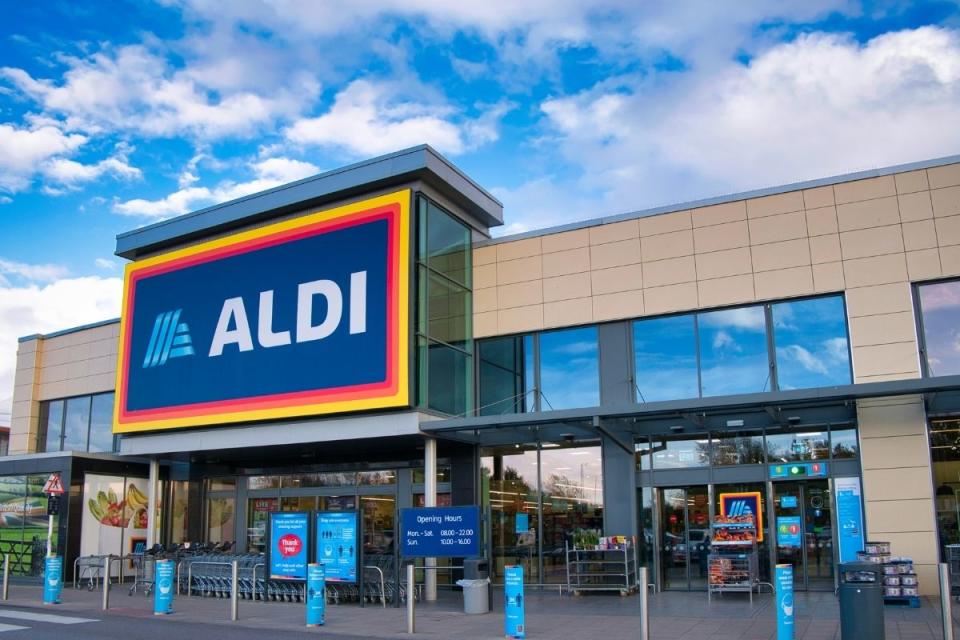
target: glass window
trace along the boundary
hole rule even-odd
[[[471,357],[462,351],[420,338],[420,363],[421,371],[426,373],[426,385],[422,385],[421,392],[424,388],[429,390],[426,405],[431,409],[453,415],[465,415],[472,404],[472,382]]]
[[[762,431],[741,431],[739,432],[726,432],[714,436],[713,445],[714,465],[723,466],[747,464],[763,464],[765,460],[763,435]]]
[[[280,476],[252,476],[248,478],[248,487],[251,490],[266,489],[275,489],[280,487]]]
[[[314,487],[337,486],[354,486],[356,483],[356,474],[351,472],[345,473],[313,473],[292,475],[283,477],[282,482],[284,488]]]
[[[63,430],[64,404],[64,400],[56,400],[43,403],[46,409],[45,414],[45,440],[42,444],[44,452],[53,452],[61,450]],[[45,413],[42,411],[41,416]]]
[[[247,527],[247,539],[248,551],[255,553],[262,553],[265,549],[268,534],[267,529],[270,513],[278,511],[278,498],[255,498],[248,500]],[[220,535],[229,536],[232,532],[224,527]],[[209,537],[209,541],[228,540],[232,537],[219,538]],[[233,499],[227,499],[232,503]]]
[[[686,315],[638,321],[633,323],[633,334],[637,401],[642,402],[690,398],[699,396],[694,316]]]
[[[66,409],[64,425],[64,438],[63,451],[87,451],[91,401],[90,396],[84,396],[66,400]]]
[[[960,341],[960,281],[946,282],[922,285],[918,288],[926,354],[927,371],[929,376],[960,375],[960,352],[955,347]]]
[[[830,433],[832,457],[835,459],[854,458],[858,456],[858,442],[856,429],[851,428],[849,429],[831,429]]]
[[[540,375],[542,410],[550,410],[599,406],[599,396],[598,330],[595,326],[548,332],[540,334]]]
[[[392,470],[385,470],[383,471],[359,472],[357,475],[359,485],[390,485],[396,483],[396,473]]]
[[[930,451],[935,492],[935,504],[941,561],[949,561],[946,552],[946,545],[960,544],[960,472],[960,420],[954,419],[932,421],[929,426]]]
[[[437,483],[450,483],[450,466],[440,466],[437,470]],[[413,470],[412,475],[412,480],[413,484],[424,484],[425,478],[424,470],[422,467]]]
[[[426,263],[433,269],[468,287],[471,286],[471,249],[470,232],[466,225],[457,220],[453,216],[422,197],[420,203],[421,212],[420,221],[420,250],[421,260]],[[422,215],[425,208],[426,216]]]
[[[652,463],[654,469],[668,469],[704,467],[710,465],[710,440],[706,434],[697,434],[668,439],[654,439],[652,450]]]
[[[208,508],[208,514],[207,541],[216,542],[234,540],[235,524],[235,503],[234,498],[211,498],[207,500]],[[259,545],[258,550],[262,550],[263,546],[262,535],[255,540]]]
[[[851,384],[851,372],[847,336],[847,326],[843,299],[839,296],[772,304],[772,315],[776,355],[778,384],[780,389],[796,389]]]
[[[646,471],[652,468],[651,464],[653,452],[651,443],[648,438],[639,439],[635,444],[635,453],[637,466],[637,470]]]
[[[502,581],[504,566],[523,564],[530,582],[540,582],[536,557],[536,532],[538,528],[537,501],[537,453],[534,447],[499,447],[481,450],[481,481],[482,503],[491,508],[491,528],[493,552],[491,567],[492,575]],[[527,518],[527,533],[517,531],[518,514]]]
[[[472,336],[471,321],[471,303],[472,299],[470,291],[451,282],[443,277],[421,267],[421,277],[426,279],[428,327],[421,328],[421,332],[433,338],[462,349],[467,349]]]
[[[700,345],[702,396],[713,396],[770,391],[769,364],[766,337],[766,326],[764,310],[761,306],[754,306],[703,313],[698,316]]]
[[[565,542],[572,542],[574,534],[579,530],[593,530],[603,535],[603,481],[600,446],[548,448],[541,451],[541,479],[543,495],[543,559],[545,583],[558,583],[566,581],[566,567],[564,554]]]
[[[767,455],[770,462],[787,462],[817,460],[823,460],[829,457],[830,447],[828,433],[825,429],[824,431],[796,432],[767,433],[766,439]]]
[[[478,410],[480,415],[492,415],[533,411],[535,406],[535,395],[533,387],[533,343],[532,336],[513,336],[483,340],[477,343],[477,351],[479,359],[479,389]]]
[[[112,429],[112,422],[114,398],[114,393],[93,395],[90,422],[90,430],[88,451],[95,452],[109,452],[115,450]]]
[[[229,490],[234,490],[236,486],[236,477],[232,476],[226,476],[224,477],[217,477],[208,479],[208,491]]]

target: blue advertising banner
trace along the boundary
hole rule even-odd
[[[795,495],[782,495],[780,498],[780,506],[783,508],[798,508],[798,497]]]
[[[161,615],[173,613],[174,579],[175,562],[172,560],[157,560],[155,566],[154,615]]]
[[[801,545],[802,529],[801,517],[797,516],[781,516],[776,518],[777,524],[777,545],[780,547],[790,547],[799,548]]]
[[[306,624],[308,627],[325,625],[325,565],[317,563],[309,563],[307,571],[306,596]]]
[[[515,533],[520,534],[527,533],[529,529],[529,515],[526,513],[517,513],[515,517]]]
[[[308,558],[308,548],[307,550],[309,522],[308,514],[301,512],[270,513],[270,523],[269,568],[269,578],[274,579],[305,580]]]
[[[480,525],[479,508],[475,506],[443,507],[409,508],[401,509],[401,550],[404,557],[475,557],[480,555]]]
[[[113,431],[121,433],[408,405],[408,273],[410,191],[399,192],[287,220],[131,263],[126,268],[118,361],[117,407]]]
[[[44,575],[43,604],[59,604],[62,590],[62,580],[63,558],[59,556],[49,556],[45,558],[44,571]]]
[[[333,582],[357,582],[357,514],[354,510],[348,512],[318,512],[316,518],[316,561],[324,564],[325,580]]]
[[[524,589],[523,566],[516,565],[504,567],[505,625],[505,636],[512,638],[525,638],[525,626]]]
[[[810,477],[826,477],[827,473],[827,463],[823,462],[809,462],[805,463],[775,464],[769,466],[770,479],[784,479]]]
[[[863,510],[860,481],[857,477],[834,478],[834,485],[838,531],[839,559],[841,563],[857,560],[857,552],[864,550]]]
[[[794,607],[793,584],[793,567],[789,564],[776,564],[774,582],[776,591],[777,613],[777,640],[794,640]]]

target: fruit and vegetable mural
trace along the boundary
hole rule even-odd
[[[47,532],[46,496],[41,492],[47,476],[42,475],[21,476],[0,476],[0,553],[10,553],[12,560],[11,570],[14,575],[31,575],[36,573],[39,567],[33,560],[34,539],[38,540],[43,548],[40,552],[41,558],[44,552]],[[59,523],[57,515],[54,522],[56,533]],[[54,533],[54,545],[58,541]]]
[[[146,540],[148,517],[147,479],[139,478],[85,474],[83,502],[84,506],[81,534],[81,555],[127,555],[133,550],[135,542]]]

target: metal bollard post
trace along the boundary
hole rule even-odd
[[[102,610],[107,611],[109,606],[110,572],[110,557],[108,556],[104,558],[102,582],[103,582],[102,605]]]
[[[954,640],[950,579],[948,563],[939,563],[939,570],[941,611],[944,640]]]
[[[234,621],[238,620],[238,560],[232,560],[231,593],[231,620]]]
[[[9,568],[10,554],[4,554],[2,588],[2,600],[6,602],[9,598]]]
[[[648,588],[648,567],[639,567],[638,580],[640,584],[639,596],[640,612],[640,640],[649,640],[649,611]]]
[[[415,573],[415,568],[413,563],[407,564],[407,634],[415,634],[415,600],[416,596]]]

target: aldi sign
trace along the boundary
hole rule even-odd
[[[129,264],[125,276],[114,431],[120,433],[404,406],[408,404],[408,353],[409,223],[410,191],[406,190],[267,226]]]

